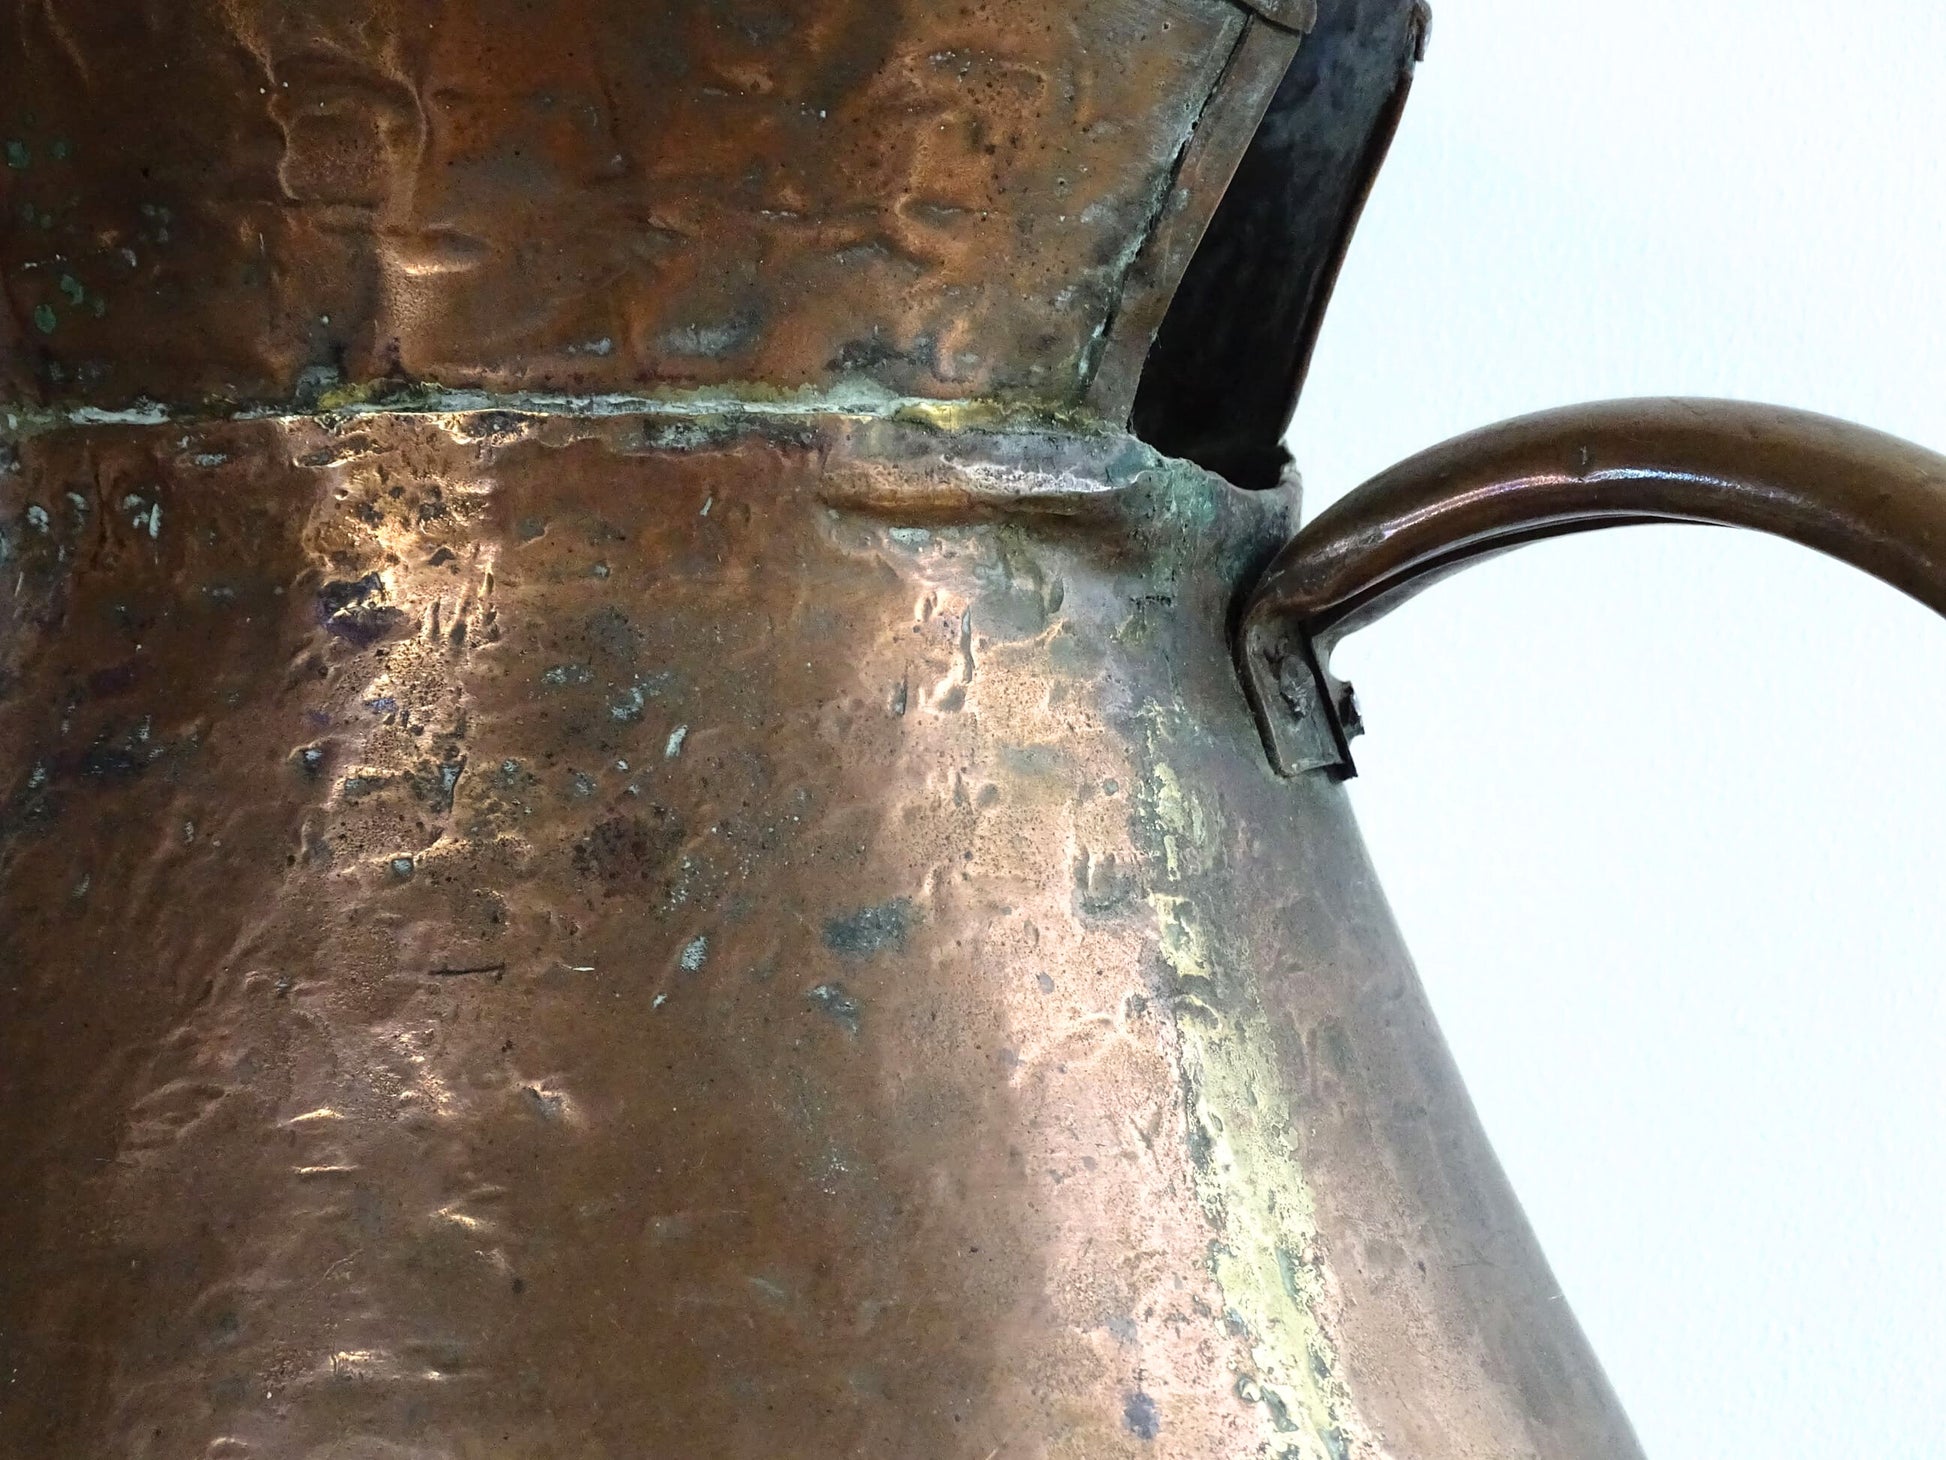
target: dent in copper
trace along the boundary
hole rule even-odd
[[[735,385],[757,393],[841,386],[939,398],[1002,397],[1055,406],[1081,402],[1121,304],[1142,305],[1128,273],[1147,239],[1186,204],[1191,243],[1296,44],[1307,6],[1262,4],[1283,26],[1228,0],[984,0],[978,5],[901,5],[850,0],[610,0],[281,3],[277,0],[197,0],[158,8],[113,0],[14,6],[0,30],[0,118],[9,164],[0,170],[0,275],[7,304],[0,373],[17,396],[118,406],[135,401],[278,401],[387,382],[595,392]],[[1237,135],[1213,185],[1178,197],[1175,174],[1210,103]],[[1273,64],[1249,84],[1217,88],[1247,31]],[[1174,269],[1148,283],[1167,299]]]
[[[28,437],[3,488],[11,598],[0,747],[10,768],[0,849],[0,1162],[5,1451],[24,1456],[1244,1455],[1623,1454],[1628,1435],[1482,1141],[1404,960],[1337,787],[1273,776],[1224,653],[1225,606],[1288,533],[1289,499],[1239,491],[1120,439],[957,438],[865,420],[543,419],[503,413],[74,429]]]

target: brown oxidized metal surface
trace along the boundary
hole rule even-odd
[[[952,435],[856,417],[547,419],[492,412],[70,429],[26,437],[0,486],[7,619],[0,741],[0,1451],[10,1456],[350,1460],[617,1460],[645,1456],[1256,1457],[1619,1455],[1632,1443],[1474,1123],[1332,782],[1272,774],[1225,650],[1226,613],[1290,525],[1285,493],[1243,493],[1117,436]]]
[[[0,284],[0,398],[88,401],[285,400],[380,382],[603,391],[733,384],[760,393],[845,385],[932,397],[998,396],[1064,405],[1082,400],[1127,299],[1151,331],[1180,264],[1145,276],[1138,257],[1161,230],[1195,239],[1311,16],[1308,0],[1087,0],[898,5],[881,0],[337,0],[327,4],[264,0],[56,0],[12,7],[0,28]],[[1171,193],[1199,128],[1220,143],[1193,196]],[[1106,415],[1126,406],[1134,375],[1119,372]],[[1146,332],[1122,351],[1140,363]]]
[[[1236,604],[1293,525],[1291,492],[1246,493],[1118,434],[1181,274],[1266,105],[1274,105],[1237,216],[1188,301],[1233,336],[1252,301],[1221,295],[1221,258],[1279,231],[1293,280],[1258,331],[1304,343],[1424,29],[1417,5],[1366,0],[1317,21],[1307,0],[995,0],[952,6],[714,0],[126,4],[58,0],[15,8],[0,33],[0,403],[0,1454],[25,1460],[636,1460],[653,1457],[1614,1457],[1634,1446],[1471,1115],[1333,783],[1271,772],[1227,651]],[[1279,389],[1195,439],[1196,320],[1172,316],[1175,366],[1145,398],[1177,447],[1276,476]]]

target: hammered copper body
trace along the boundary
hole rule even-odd
[[[1273,764],[1292,734],[1349,733],[1325,678],[1317,580],[1357,593],[1395,573],[1389,535],[1446,511],[1440,465],[1299,536],[1277,442],[1325,296],[1424,35],[1423,11],[1391,0],[999,0],[953,7],[726,0],[142,5],[47,0],[5,22],[0,626],[0,1454],[25,1460],[639,1460],[643,1457],[1618,1457],[1635,1443],[1476,1125],[1331,774]],[[1835,550],[1933,528],[1939,501],[1887,517],[1886,459],[1847,437],[1826,464],[1870,473],[1870,491],[1808,490]],[[1516,533],[1533,500],[1497,438],[1456,461]],[[1404,559],[1417,571],[1482,526],[1463,512]]]

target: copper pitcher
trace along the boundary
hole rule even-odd
[[[1406,461],[1303,528],[1281,440],[1336,268],[1425,40],[1424,8],[1397,0],[879,0],[48,1],[11,10],[3,31],[0,361],[0,1192],[0,1454],[25,1460],[638,1460],[642,1457],[1619,1457],[1637,1447],[1480,1131],[1365,857],[1344,793],[1357,710],[1328,665],[1332,643],[1438,575],[1541,535],[1651,519],[1737,523],[1832,552],[1946,612],[1946,460],[1804,413],[1697,400],[1614,402],[1510,422]]]

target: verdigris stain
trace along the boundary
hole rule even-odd
[[[821,984],[808,991],[806,998],[813,1008],[833,1019],[848,1033],[855,1036],[859,1033],[862,1020],[862,1006],[856,998],[849,994],[842,984],[833,982]]]
[[[847,957],[866,958],[889,948],[903,948],[912,918],[912,905],[908,899],[901,898],[827,920],[823,928],[823,940],[828,948]]]

